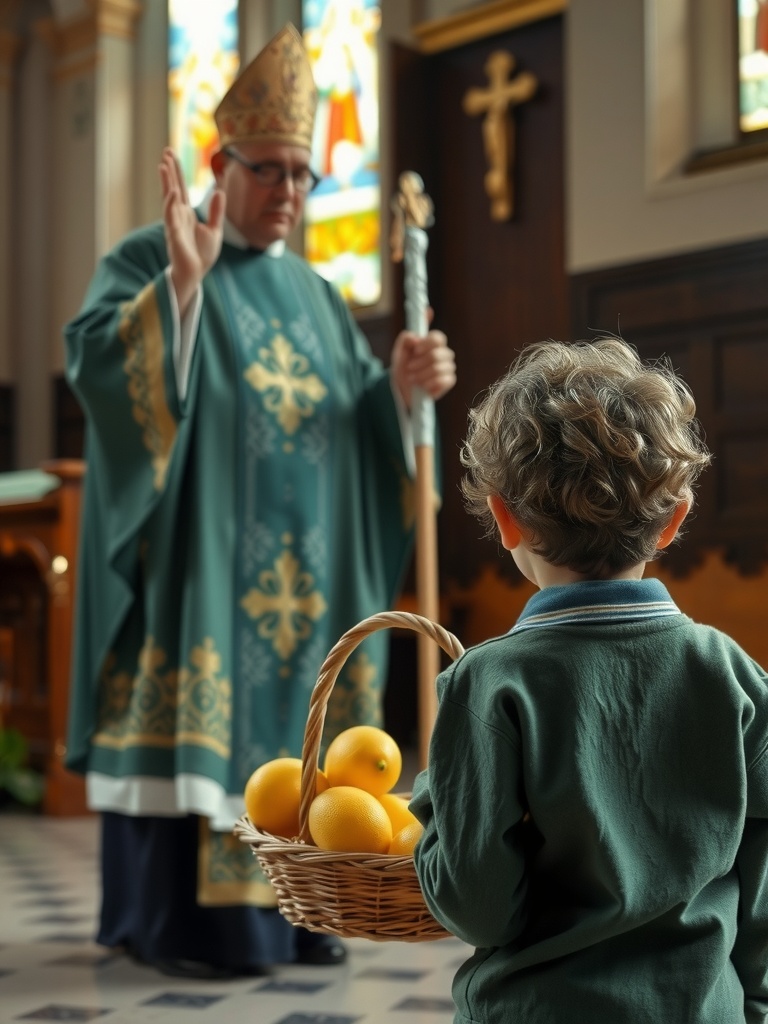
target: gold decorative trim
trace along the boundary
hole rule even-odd
[[[143,14],[144,4],[141,0],[87,0],[88,6],[93,10],[99,36],[106,35],[131,40],[135,37],[135,24]]]
[[[93,738],[93,745],[102,748],[119,751],[123,751],[135,746],[139,746],[157,749],[174,749],[176,745],[176,735],[158,736],[144,733],[125,736],[113,736],[105,732],[95,732]]]
[[[111,37],[131,41],[135,39],[135,25],[143,13],[143,3],[139,0],[87,0],[91,13],[79,18],[55,25],[50,34],[54,53],[59,58],[95,47],[102,37]]]
[[[479,7],[413,26],[411,31],[418,41],[422,52],[432,53],[454,48],[487,36],[491,36],[521,25],[559,14],[567,9],[569,0],[494,0]]]
[[[117,333],[125,346],[124,370],[128,378],[128,392],[133,404],[133,417],[142,429],[142,441],[151,458],[155,490],[160,491],[164,488],[166,475],[177,434],[177,424],[167,404],[165,377],[165,355],[162,322],[157,293],[153,282],[149,282],[133,301],[125,304]]]
[[[243,844],[231,834],[215,835],[210,827],[207,819],[201,816],[199,822],[197,902],[203,906],[245,905],[266,908],[277,906],[277,896],[271,884],[263,873],[250,847]]]

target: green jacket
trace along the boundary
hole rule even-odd
[[[768,1012],[768,676],[730,638],[679,613],[658,580],[585,583],[549,588],[532,597],[513,631],[470,650],[438,678],[439,706],[426,771],[417,778],[411,807],[426,828],[414,859],[428,906],[445,926],[477,950],[455,977],[453,993],[461,1024],[758,1024]]]

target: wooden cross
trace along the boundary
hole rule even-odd
[[[485,113],[483,132],[486,154],[489,164],[484,180],[486,193],[491,200],[491,217],[496,221],[510,220],[514,210],[514,200],[512,178],[515,154],[514,120],[508,114],[508,108],[528,100],[534,95],[539,83],[533,74],[525,71],[510,81],[509,76],[515,66],[515,58],[506,51],[495,51],[486,61],[485,70],[490,83],[488,89],[472,88],[466,92],[463,102],[463,110],[470,115]]]

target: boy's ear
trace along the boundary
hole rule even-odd
[[[497,495],[488,495],[487,502],[498,527],[502,544],[505,549],[512,551],[519,545],[522,539],[522,533],[517,523],[501,497]]]
[[[691,501],[683,500],[677,505],[670,521],[661,533],[657,542],[657,549],[663,549],[670,545],[675,538],[682,524],[690,509]]]

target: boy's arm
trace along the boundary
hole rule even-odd
[[[749,773],[747,818],[736,861],[740,882],[740,911],[737,936],[731,957],[745,992],[745,1017],[747,1024],[762,1024],[768,1015],[768,752],[764,752]]]
[[[523,847],[524,813],[519,752],[510,735],[486,723],[462,705],[442,697],[430,745],[428,770],[417,776],[410,807],[426,830],[415,851],[415,865],[427,906],[439,922],[468,944],[481,948],[503,946],[518,938],[524,923],[526,885]]]

